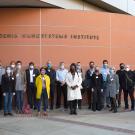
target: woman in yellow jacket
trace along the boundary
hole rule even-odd
[[[42,100],[43,100],[44,110],[44,115],[46,116],[47,114],[46,109],[47,111],[48,101],[48,100],[50,96],[50,80],[49,76],[45,74],[45,69],[42,67],[40,70],[40,74],[41,75],[37,76],[36,80],[37,94],[36,92],[37,105],[38,115],[40,115],[40,109]]]

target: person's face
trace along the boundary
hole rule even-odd
[[[64,69],[65,67],[64,63],[61,63],[60,65],[60,69]]]
[[[81,64],[79,63],[77,63],[77,69],[81,69]]]
[[[42,69],[41,71],[41,75],[45,75],[45,69]]]
[[[52,67],[52,65],[51,61],[48,61],[47,63],[47,67],[50,68]]]
[[[108,62],[104,62],[103,65],[104,68],[107,68],[108,66]]]
[[[121,70],[125,69],[125,65],[123,64],[121,64],[120,67]]]
[[[32,63],[29,67],[30,69],[34,69],[34,65]]]
[[[22,68],[22,64],[21,63],[17,63],[17,69],[21,70],[20,69]]]
[[[2,66],[2,62],[0,60],[0,66]]]
[[[6,69],[6,73],[9,74],[11,73],[11,69],[9,67]]]
[[[89,65],[91,69],[94,68],[94,63],[90,63]]]
[[[15,63],[11,63],[11,68],[15,68]]]
[[[75,66],[71,66],[71,70],[70,68],[71,73],[75,73]]]

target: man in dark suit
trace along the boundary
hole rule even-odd
[[[54,104],[54,98],[56,83],[55,85],[56,79],[56,71],[53,69],[51,61],[48,61],[45,69],[46,69],[46,73],[50,78],[50,109],[53,110]]]
[[[28,102],[32,110],[34,106],[34,109],[36,109],[36,91],[35,82],[36,78],[39,74],[38,68],[37,70],[34,66],[34,63],[32,62],[29,63],[29,67],[30,68],[26,69],[26,73],[27,87],[27,94]]]

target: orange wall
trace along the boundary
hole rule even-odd
[[[66,65],[68,65],[72,62],[80,61],[84,67],[88,66],[89,61],[93,60],[99,65],[101,65],[103,59],[108,59],[111,65],[115,65],[118,66],[120,62],[123,62],[132,65],[135,69],[135,46],[135,17],[131,16],[116,14],[95,12],[67,10],[57,9],[51,9],[29,8],[0,8],[0,34],[17,34],[18,38],[8,38],[0,37],[0,58],[6,66],[11,60],[22,60],[25,67],[30,61],[34,61],[38,66],[45,64],[48,59],[52,61],[55,66],[61,61],[65,61]],[[25,38],[21,36],[24,34],[62,34],[67,35],[67,39],[53,38]],[[83,35],[97,35],[99,39],[98,40],[82,39],[71,39],[72,34]]]

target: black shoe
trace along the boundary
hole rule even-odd
[[[60,107],[61,106],[56,106],[56,109],[59,109]]]
[[[117,109],[116,108],[113,112],[113,113],[117,113]]]
[[[77,108],[81,110],[83,108],[81,106],[77,106],[79,107]]]
[[[88,109],[91,109],[91,106],[89,106]]]
[[[77,111],[76,110],[72,113],[76,115],[77,115]]]
[[[8,114],[9,113],[4,113],[4,116],[7,116]]]
[[[8,115],[13,116],[13,114],[12,113],[8,113]]]
[[[70,115],[74,114],[73,113],[72,109],[70,112]]]
[[[111,106],[109,105],[105,106],[108,108],[111,108]]]
[[[113,108],[112,108],[108,111],[113,111]]]
[[[131,108],[131,111],[134,111],[134,108]]]

